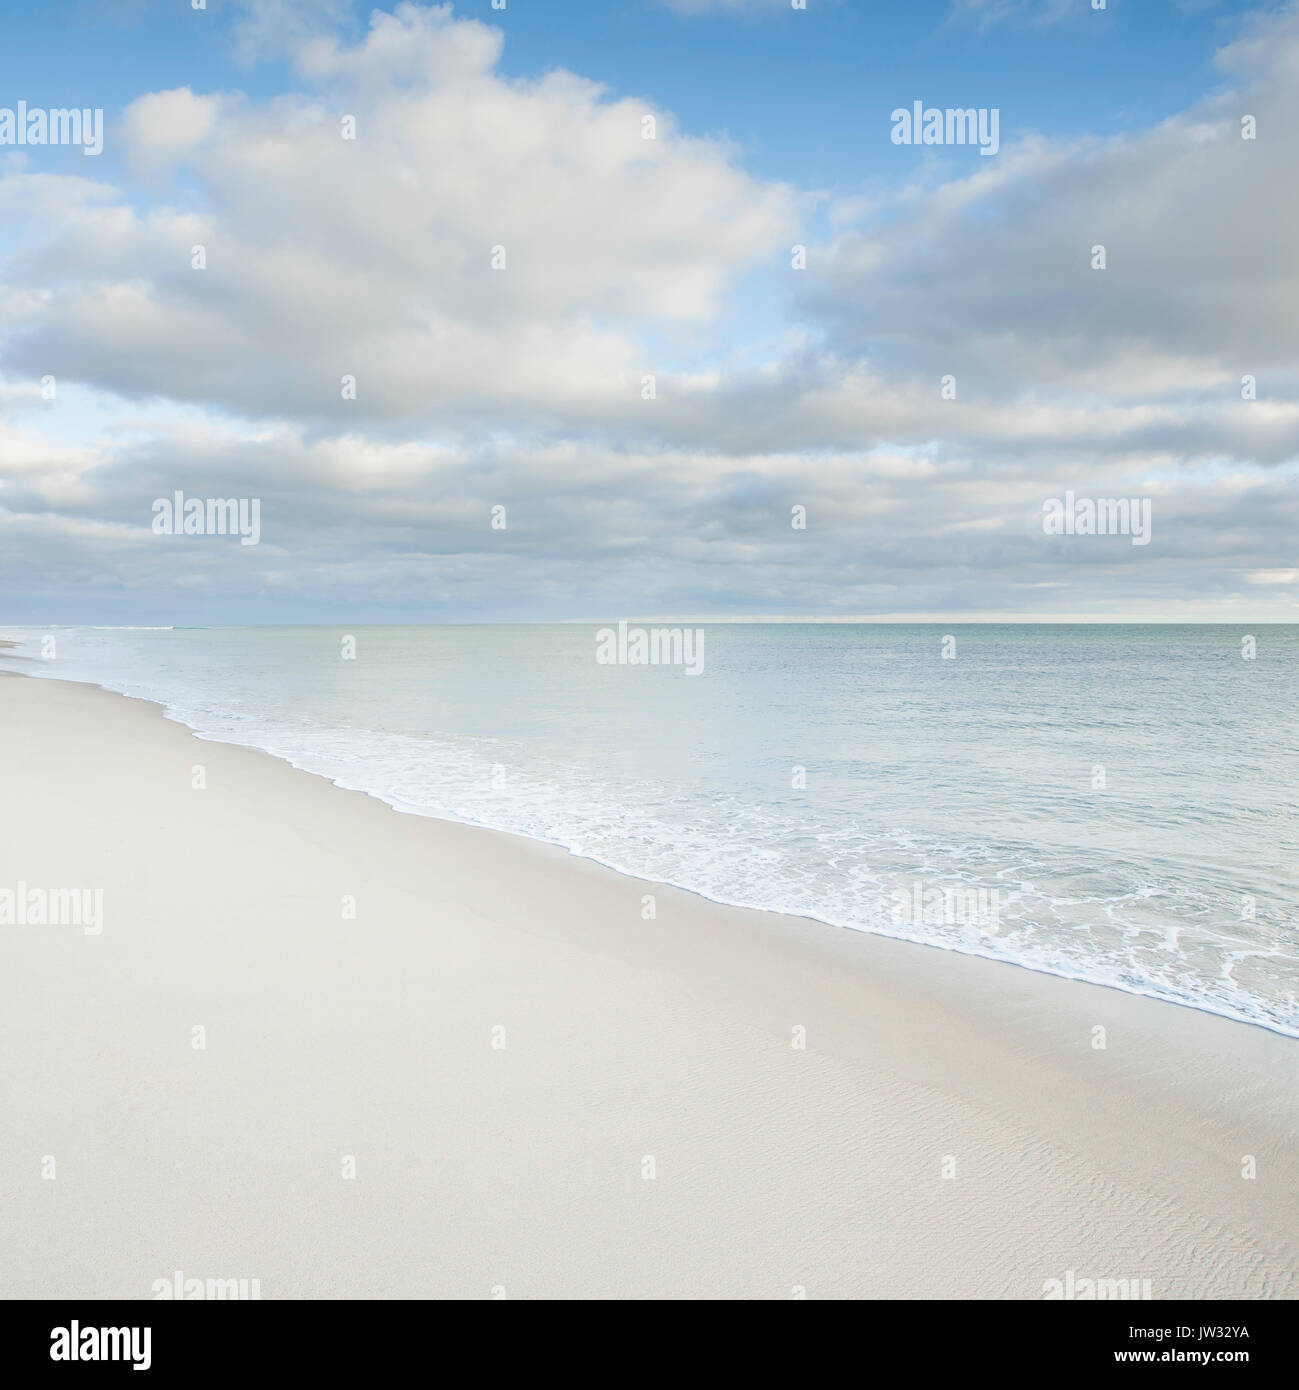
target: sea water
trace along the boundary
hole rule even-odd
[[[839,927],[875,931],[1155,996],[1299,1035],[1299,750],[1294,713],[1299,677],[1299,626],[700,624],[702,669],[598,660],[601,625],[8,630],[23,646],[0,654],[0,665],[149,698],[207,738],[255,747],[409,812],[495,827],[544,840],[646,880],[676,884],[725,903],[809,916]]]

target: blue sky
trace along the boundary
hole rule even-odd
[[[103,107],[105,149],[0,148],[0,622],[534,620],[650,614],[1287,620],[1295,616],[1299,377],[1296,197],[1299,19],[1294,5],[966,0],[883,6],[821,0],[641,0],[370,7],[289,0],[209,0],[207,10],[141,0],[109,8],[73,0],[14,11],[0,58],[0,107]],[[263,499],[263,543],[233,550],[220,536],[164,543],[148,529],[151,500],[173,492]],[[1153,499],[1154,539],[1044,536],[1042,505],[1065,492]],[[913,103],[998,111],[1000,149],[894,144],[889,113]],[[341,114],[358,117],[357,141],[339,139]],[[487,529],[492,506],[508,508],[508,528]],[[503,275],[488,264],[498,242],[510,252]]]
[[[522,77],[562,66],[594,78],[619,95],[649,95],[695,133],[727,135],[742,145],[747,167],[764,177],[832,187],[897,172],[899,151],[873,137],[895,106],[919,98],[943,104],[1001,107],[1009,134],[1030,130],[1052,136],[1112,132],[1152,123],[1188,105],[1214,83],[1212,55],[1255,7],[1222,0],[1118,2],[1097,13],[1083,0],[1053,23],[1034,22],[1038,5],[1025,4],[1002,21],[985,23],[946,0],[913,0],[905,6],[810,0],[806,12],[760,2],[739,13],[724,8],[681,14],[660,0],[513,0],[503,12],[479,0],[454,7],[457,15],[499,25],[508,36],[501,71]],[[82,104],[118,113],[142,92],[185,84],[202,91],[235,89],[270,98],[291,81],[284,61],[244,53],[238,38],[247,8],[229,0],[209,0],[203,13],[171,0],[125,0],[111,7],[84,0],[53,0],[42,6],[13,6],[0,59],[2,90],[39,92],[44,105]],[[341,4],[339,32],[361,36],[373,5]]]

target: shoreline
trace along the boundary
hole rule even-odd
[[[1299,1082],[1288,1037],[1198,1009],[982,957],[714,901],[622,873],[525,836],[399,810],[258,750],[200,736],[147,700],[45,676],[0,683],[0,740],[8,792],[0,810],[0,889],[18,881],[103,886],[106,930],[97,939],[55,928],[0,928],[4,1045],[17,1065],[4,1097],[3,1187],[20,1200],[0,1285],[9,1296],[143,1297],[160,1276],[260,1277],[265,1296],[488,1297],[499,1283],[514,1297],[785,1297],[798,1284],[812,1297],[1037,1297],[1052,1277],[1151,1278],[1157,1297],[1299,1296]],[[206,1052],[190,1049],[188,1030],[215,1018]],[[57,1182],[39,1181],[40,1157],[63,1152]],[[337,916],[349,886],[360,905],[356,922]],[[356,1156],[358,1179],[339,1178],[340,1155]],[[189,785],[195,761],[208,769],[204,792]],[[1242,1156],[1255,1155],[1258,1177],[1241,1178]]]
[[[40,676],[0,666],[0,675],[9,674],[36,680],[53,680],[93,689],[118,698],[137,701],[158,711],[162,718],[186,730],[199,741],[240,748],[269,757],[339,790],[368,796],[397,813],[431,820],[440,824],[459,825],[555,849],[574,860],[592,864],[636,882],[676,890],[715,906],[805,922],[829,930],[868,935],[926,949],[1004,965],[1035,974],[1100,988],[1189,1010],[1261,1030],[1292,1040],[1299,1040],[1299,1029],[1210,1006],[1168,993],[1159,993],[1113,981],[1098,980],[1043,965],[894,933],[872,927],[857,926],[806,913],[790,913],[779,909],[715,897],[697,888],[668,879],[647,878],[633,870],[587,854],[577,853],[561,842],[468,819],[441,815],[393,800],[363,787],[351,786],[327,774],[301,765],[288,755],[252,744],[237,742],[195,727],[161,701],[117,690],[94,681],[75,681],[64,677]],[[22,645],[0,641],[0,647]]]

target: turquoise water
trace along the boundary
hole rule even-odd
[[[493,826],[543,839],[647,879],[679,884],[721,901],[811,916],[1175,1000],[1299,1035],[1299,753],[1293,709],[1299,666],[1299,626],[705,625],[705,669],[597,663],[597,626],[34,630],[2,664],[148,697],[206,736],[257,747],[413,812]],[[978,896],[979,913],[948,908],[953,887]],[[55,639],[55,660],[40,659],[44,632]],[[356,637],[356,659],[341,659],[342,638]],[[1245,635],[1256,638],[1256,660],[1241,657]],[[943,636],[955,637],[955,658],[941,657]]]

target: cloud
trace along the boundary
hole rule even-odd
[[[997,404],[1009,424],[1010,411],[1050,410],[1063,438],[1093,436],[1098,448],[1108,448],[1117,421],[1126,437],[1195,452],[1219,449],[1278,462],[1299,455],[1299,348],[1292,328],[1299,311],[1299,241],[1276,232],[1299,219],[1299,188],[1289,173],[1299,161],[1299,21],[1293,10],[1223,50],[1218,61],[1234,85],[1154,129],[1113,138],[1052,143],[1029,136],[1006,147],[991,167],[930,187],[918,182],[885,209],[870,205],[856,230],[845,230],[811,256],[800,305],[824,330],[824,343],[841,360],[869,362],[909,380],[956,376],[959,400]],[[1258,401],[1243,400],[1252,376]]]
[[[10,468],[0,489],[0,579],[9,594],[47,605],[93,590],[163,621],[182,592],[265,621],[374,605],[399,616],[429,618],[596,616],[617,612],[700,613],[966,611],[1022,609],[1028,594],[1039,613],[1158,611],[1187,614],[1208,593],[1226,603],[1235,588],[1286,603],[1299,501],[1293,485],[1260,471],[1147,485],[1154,521],[1151,547],[1134,547],[1122,536],[1062,544],[1042,531],[1042,503],[1068,484],[1089,495],[1131,495],[1126,466],[1088,460],[1046,483],[1039,454],[1008,464],[993,477],[977,460],[942,449],[726,454],[697,449],[641,450],[574,441],[463,446],[380,442],[355,434],[313,439],[296,429],[186,422],[157,428],[75,461],[81,487],[76,496],[48,497],[38,474]],[[151,503],[180,487],[189,495],[261,498],[262,544],[244,548],[214,538],[186,541],[151,534]],[[807,530],[790,527],[794,505],[806,508]],[[507,509],[508,527],[492,530],[491,508]]]
[[[220,98],[196,96],[187,86],[178,89],[145,95],[128,105],[123,118],[123,132],[130,158],[140,164],[151,166],[168,163],[192,153],[211,133],[219,117]]]
[[[194,97],[186,88],[135,101],[125,119],[133,153],[187,158],[186,206],[137,212],[125,193],[86,181],[49,190],[19,170],[0,181],[0,205],[19,213],[35,194],[62,199],[62,216],[53,236],[34,218],[12,266],[40,294],[9,310],[8,364],[56,363],[61,374],[130,396],[162,395],[242,412],[373,420],[548,419],[578,427],[640,397],[645,334],[679,326],[706,330],[744,270],[784,250],[797,225],[794,194],[745,175],[727,144],[683,136],[667,114],[640,100],[611,100],[598,85],[560,71],[527,83],[498,76],[499,30],[404,5],[392,16],[376,13],[364,42],[306,41],[294,51],[314,89],[262,104]],[[356,400],[342,400],[344,376],[356,378]],[[202,246],[206,270],[191,268],[195,245]]]
[[[133,160],[119,185],[10,167],[0,181],[6,248],[0,314],[0,584],[44,614],[95,587],[116,619],[168,621],[178,594],[207,620],[292,620],[364,611],[396,617],[537,618],[634,612],[1252,614],[1290,612],[1299,475],[1299,246],[1276,230],[1295,225],[1299,28],[1293,11],[1257,22],[1219,56],[1225,88],[1150,130],[1058,143],[1023,134],[961,176],[925,154],[887,195],[837,201],[820,242],[807,224],[813,196],[748,174],[736,147],[681,132],[668,112],[563,71],[528,80],[504,76],[499,29],[405,5],[357,38],[281,24],[297,87],[267,101],[181,89],[144,95],[123,118]],[[189,495],[262,498],[262,545],[172,544],[148,531],[151,501],[180,487]],[[1153,499],[1154,541],[1058,545],[1042,531],[1042,502],[1064,492]],[[72,429],[77,391],[88,387],[117,427]],[[755,303],[788,330],[754,342],[742,326]],[[41,402],[31,383],[47,372],[61,381],[57,406]],[[808,244],[808,270],[790,268],[791,242]],[[792,506],[807,507],[808,531],[789,527]],[[494,505],[508,508],[508,530],[490,529]],[[1259,138],[1239,139],[1248,114]]]
[[[234,0],[236,18],[231,30],[237,56],[241,62],[252,64],[262,60],[279,58],[313,37],[339,29],[348,19],[350,8],[346,0]]]

